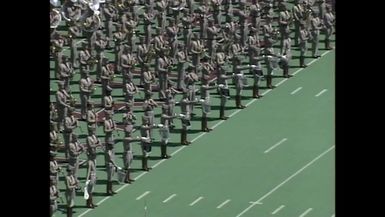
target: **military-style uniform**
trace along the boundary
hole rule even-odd
[[[103,99],[102,103],[103,107],[104,108],[106,112],[110,112],[112,115],[114,112],[114,101],[111,95],[112,87],[111,89],[108,85],[106,89],[106,94],[103,98],[102,101]]]
[[[77,136],[73,135],[71,144],[70,142],[69,145],[69,155],[68,162],[69,166],[73,168],[73,176],[74,176],[77,181],[78,179],[79,161],[79,156],[82,152],[83,148],[80,145],[77,139]]]
[[[111,66],[112,65],[108,64],[108,60],[107,58],[103,58],[103,61],[101,75],[102,92],[102,105],[103,103],[103,99],[106,95],[107,89],[107,87],[111,85],[112,79],[113,81],[114,72],[111,68]]]
[[[89,50],[87,47],[88,46],[87,43],[83,43],[83,48],[79,53],[80,71],[81,74],[83,74],[87,71],[91,71],[90,62],[92,60],[90,51]]]
[[[107,186],[106,190],[108,195],[112,195],[117,193],[112,189],[112,180],[118,167],[115,162],[115,154],[113,150],[113,145],[111,144],[106,144],[106,156],[107,164],[106,168],[107,174]]]
[[[220,105],[220,115],[219,119],[226,120],[228,117],[225,116],[225,106],[228,98],[230,98],[230,94],[228,85],[227,80],[232,78],[232,76],[228,76],[225,71],[223,67],[225,60],[226,55],[222,52],[218,52],[216,55],[217,81],[217,83],[219,87],[219,93],[221,98]]]
[[[275,87],[275,86],[272,85],[272,78],[274,71],[276,68],[275,63],[277,63],[278,64],[276,56],[274,53],[274,52],[273,48],[267,48],[269,49],[265,49],[265,58],[264,58],[267,70],[266,77],[266,86],[271,89]]]
[[[250,5],[250,12],[252,28],[253,26],[256,30],[257,34],[259,33],[261,23],[262,9],[260,5],[257,1],[253,0],[252,5]]]
[[[279,15],[279,24],[281,36],[281,51],[280,51],[282,54],[284,40],[287,38],[290,38],[290,25],[292,20],[292,16],[290,12],[286,9],[286,6],[282,6],[282,10]]]
[[[152,85],[155,81],[155,76],[151,70],[150,72],[148,65],[145,65],[145,69],[143,73],[143,80],[144,84],[143,89],[144,87],[144,93],[147,94],[152,94]]]
[[[89,195],[87,200],[86,201],[86,206],[89,208],[94,208],[98,206],[99,205],[94,204],[93,201],[93,195],[94,187],[96,184],[96,164],[95,160],[90,160],[89,158],[88,163],[87,173],[86,180],[87,180],[86,182],[87,184],[85,190],[88,194]]]
[[[302,4],[298,2],[301,0],[296,0],[296,3],[292,9],[293,19],[294,17],[295,34],[294,38],[295,42],[295,46],[298,46],[299,42],[300,32],[300,23],[303,23],[304,21],[304,12],[305,12]]]
[[[210,86],[209,83],[209,75],[203,75],[201,89],[201,93],[202,111],[201,126],[201,130],[204,132],[208,132],[212,130],[213,129],[208,128],[208,121],[207,116],[210,112],[211,111],[210,106],[210,90],[215,89],[218,87],[216,86]]]
[[[106,47],[110,47],[110,44],[113,38],[113,19],[116,14],[116,12],[113,8],[113,5],[110,3],[109,3],[105,6],[107,7],[103,7],[103,13],[105,20],[105,29],[107,38],[108,38]]]
[[[169,22],[170,24],[166,29],[167,36],[169,40],[168,39],[168,44],[170,47],[169,57],[171,58],[175,58],[176,55],[178,50],[177,51],[178,41],[178,37],[177,39],[179,29],[178,26],[177,27],[171,19]]]
[[[216,38],[220,31],[220,28],[219,28],[214,25],[214,21],[210,19],[209,21],[209,25],[207,28],[207,42],[208,54],[211,58],[215,58],[216,49],[217,43]]]
[[[65,146],[66,151],[65,154],[66,158],[68,157],[70,140],[71,142],[72,140],[73,133],[74,129],[78,126],[78,121],[73,115],[71,110],[70,112],[69,110],[68,115],[65,119],[64,127],[64,131],[63,135]]]
[[[87,127],[88,131],[92,131],[94,135],[96,133],[97,123],[97,115],[93,108],[93,104],[89,103],[87,113]]]
[[[161,93],[163,92],[164,93],[168,84],[168,74],[170,73],[171,69],[171,60],[165,55],[161,52],[161,54],[156,64],[156,72],[158,76],[159,80],[159,90],[160,88],[159,94],[159,98],[163,98],[162,97]]]
[[[114,33],[113,37],[114,39],[114,57],[115,61],[116,71],[120,73],[121,72],[120,59],[121,55],[120,55],[123,49],[123,45],[122,45],[127,35],[126,34],[121,26],[119,26],[120,30]],[[118,24],[120,25],[122,24]]]
[[[126,134],[126,136],[123,140],[123,157],[124,169],[126,173],[124,180],[125,183],[130,183],[134,181],[134,180],[130,178],[130,172],[131,166],[133,159],[133,153],[132,144],[130,143],[137,141],[141,141],[140,137],[134,138],[129,134]]]
[[[144,114],[144,118],[147,120],[148,120],[149,125],[153,125],[154,123],[154,108],[158,106],[158,104],[148,95],[144,102],[143,103],[142,107],[143,107]],[[152,138],[152,130],[150,127],[149,132],[149,137]]]
[[[148,158],[151,152],[151,148],[152,141],[150,131],[152,127],[147,119],[143,117],[142,119],[142,123],[143,123],[140,129],[141,137],[142,158],[142,169],[146,171],[148,171],[152,168],[148,166]]]
[[[148,7],[145,7],[145,12],[143,14],[144,33],[145,38],[145,42],[148,46],[149,45],[152,37],[151,38],[152,23],[155,17],[154,15]]]
[[[195,68],[194,72],[198,74],[198,71],[200,63],[200,59],[204,52],[204,46],[202,42],[198,38],[196,34],[194,38],[194,39],[191,43],[192,61],[192,63]]]
[[[136,86],[133,82],[132,79],[132,75],[126,75],[126,83],[124,87],[125,100],[127,102],[129,102],[133,104],[135,102],[134,97],[135,94],[139,92]]]
[[[190,101],[188,95],[188,91],[186,90],[184,90],[183,97],[180,102],[181,112],[182,116],[181,119],[182,123],[181,138],[181,144],[184,145],[188,145],[192,142],[187,141],[187,130],[190,125],[191,111],[191,105],[196,102],[194,101]]]
[[[327,6],[326,9],[327,12],[326,13],[323,20],[325,27],[325,48],[329,50],[334,48],[331,46],[330,45],[330,37],[332,36],[333,30],[333,26],[335,19],[335,17],[330,6]]]
[[[177,63],[178,61],[177,68],[178,75],[177,80],[177,89],[180,89],[178,90],[185,88],[186,86],[184,82],[186,74],[185,70],[186,68],[186,63],[188,60],[188,55],[185,49],[180,49],[178,53],[177,54]]]
[[[307,42],[309,39],[309,32],[305,29],[303,24],[301,24],[300,37],[300,57],[299,62],[300,60],[300,67],[307,67],[307,65],[305,63],[305,57],[307,50]]]
[[[66,91],[70,91],[70,89],[69,82],[72,76],[73,76],[74,70],[72,65],[68,60],[67,56],[63,56],[62,59],[62,61],[59,66],[59,79],[64,82],[64,86],[66,90]]]
[[[56,184],[53,184],[51,181],[50,190],[50,216],[53,216],[56,211],[58,207],[57,202],[58,197],[59,199],[59,192]]]
[[[75,200],[76,192],[75,190],[78,185],[78,181],[77,180],[73,175],[71,169],[67,169],[68,175],[67,173],[66,180],[66,192],[67,210],[67,217],[72,217],[72,210],[75,204]]]
[[[59,89],[56,94],[56,105],[58,112],[58,116],[57,127],[58,131],[61,131],[63,129],[62,126],[63,125],[68,112],[68,108],[70,108],[70,105],[66,102],[69,100],[70,96],[66,91],[64,88],[64,83],[60,82],[59,85]]]
[[[97,36],[96,34],[95,46],[96,54],[96,58],[98,61],[96,73],[96,80],[99,81],[100,81],[102,72],[102,64],[104,56],[104,51],[106,47],[107,43],[107,41],[106,40],[102,38],[102,33],[100,32],[98,32]]]
[[[94,90],[93,82],[89,76],[89,72],[87,70],[85,73],[84,71],[83,77],[84,78],[80,79],[79,86],[80,91],[81,107],[81,117],[82,119],[86,119],[87,111],[87,102],[89,101],[90,97],[90,96]]]
[[[166,11],[168,4],[169,3],[165,0],[158,0],[160,1],[156,2],[156,8],[158,12],[157,14],[158,27],[162,30],[160,31],[164,31],[166,19]]]
[[[53,157],[51,157],[50,162],[50,179],[52,180],[56,180],[56,184],[59,180],[59,176],[58,173],[61,169],[56,161]]]
[[[314,17],[311,20],[311,26],[310,30],[312,41],[312,54],[313,58],[317,58],[321,56],[318,53],[318,48],[320,31],[322,27],[322,21],[315,12],[314,14],[313,12]]]

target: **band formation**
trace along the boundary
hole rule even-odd
[[[220,95],[219,119],[226,120],[225,111],[228,101],[235,99],[236,108],[243,109],[242,98],[243,89],[248,86],[247,78],[252,78],[252,98],[259,98],[261,81],[266,80],[266,88],[274,88],[272,82],[274,73],[282,72],[283,77],[290,78],[289,66],[297,64],[301,67],[306,67],[305,58],[319,58],[320,36],[324,35],[324,49],[333,49],[330,39],[334,33],[334,1],[316,0],[206,0],[68,0],[64,1],[50,0],[51,58],[54,62],[54,79],[57,83],[56,100],[50,103],[50,193],[51,217],[56,212],[61,194],[58,189],[59,174],[63,174],[59,165],[65,165],[67,174],[65,175],[67,216],[72,216],[77,191],[81,190],[78,178],[79,156],[86,154],[87,158],[87,171],[84,195],[87,207],[92,208],[96,207],[93,201],[93,190],[96,183],[96,156],[100,151],[104,152],[104,163],[107,173],[106,191],[109,196],[116,193],[113,189],[113,177],[117,174],[122,182],[129,183],[134,181],[130,176],[133,159],[132,144],[140,144],[142,151],[142,170],[150,171],[148,161],[154,140],[153,131],[158,129],[161,135],[160,140],[161,158],[169,158],[167,147],[171,132],[175,129],[174,120],[181,120],[180,139],[181,145],[190,145],[187,138],[191,118],[195,116],[194,107],[202,108],[201,130],[205,132],[211,131],[207,124],[211,109],[210,93]],[[115,157],[115,131],[123,131],[123,167],[119,167]],[[80,121],[87,123],[86,143],[81,145],[75,132]],[[113,118],[117,110],[124,111],[122,126],[118,127]],[[111,92],[118,89],[124,92],[124,101],[115,101]],[[81,97],[73,97],[70,86],[73,83],[78,83]],[[298,64],[292,57],[292,46],[299,48],[300,52]],[[142,110],[141,125],[136,124],[135,110]],[[104,132],[104,141],[98,138],[96,131],[100,126]],[[100,89],[102,94],[100,102],[94,96],[95,89]],[[156,106],[161,108],[159,124],[155,117]],[[175,107],[180,105],[180,113],[173,112]],[[140,131],[140,136],[132,136],[136,129]],[[230,82],[234,85],[234,98],[230,93],[232,86]],[[64,153],[64,157],[58,158],[58,152]],[[65,49],[69,49],[69,55],[64,54]],[[74,79],[76,74],[80,74],[80,79]],[[109,58],[107,52],[114,53]],[[307,56],[309,47],[311,56]],[[115,81],[121,77],[121,82]]]

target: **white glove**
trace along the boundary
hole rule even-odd
[[[185,115],[183,114],[179,114],[180,117],[185,117]]]
[[[159,124],[156,126],[160,127],[163,127],[163,124]]]
[[[122,168],[118,166],[118,168],[117,166],[118,170],[122,170]]]
[[[224,85],[223,84],[219,84],[218,87],[220,88],[224,88]]]
[[[256,68],[258,66],[254,65],[251,65],[252,68]]]
[[[90,180],[87,180],[85,183],[85,185],[88,185],[90,182]]]
[[[200,99],[199,102],[203,103],[204,101],[204,99]]]

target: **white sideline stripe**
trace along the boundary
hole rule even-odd
[[[326,89],[324,89],[316,95],[314,96],[317,97],[321,95],[328,90]]]
[[[167,159],[163,159],[151,167],[154,168],[156,167],[165,161]]]
[[[187,146],[182,146],[182,147],[178,149],[171,154],[171,156],[175,155],[175,154],[185,148]],[[94,209],[88,209],[81,214],[77,217],[80,217],[93,210]],[[142,172],[142,173],[133,179],[137,180],[141,177],[147,173],[148,172]],[[195,141],[205,134],[206,134],[205,132],[201,134],[191,141],[193,142]],[[261,94],[263,96],[267,94],[269,92],[273,90],[271,89],[269,89],[267,90]],[[293,75],[297,74],[299,72],[305,68],[300,68],[302,69],[299,69],[292,74]],[[230,115],[230,117],[241,111],[242,110],[237,110]],[[105,201],[105,200],[109,198],[109,196],[99,202],[98,205]],[[252,100],[252,101],[247,104],[247,105],[251,104],[257,100],[255,99]],[[330,52],[331,51],[328,51],[324,53],[320,56],[323,56]],[[126,187],[129,184],[126,184],[121,187],[122,189]],[[98,113],[104,110],[104,108],[101,108],[103,109],[97,112]],[[221,123],[216,126],[218,126],[224,122],[218,122]],[[313,61],[309,63],[309,65],[313,63]],[[319,60],[317,59],[316,59],[314,60]],[[216,127],[215,124],[214,126]],[[85,40],[84,38],[83,40]]]
[[[291,92],[291,95],[295,94],[297,92],[302,89],[302,87],[298,87],[297,89]]]
[[[161,202],[165,203],[172,199],[172,198],[176,196],[176,194],[173,194],[168,197],[168,198]]]
[[[239,109],[237,110],[228,116],[231,117],[243,110]]]
[[[232,200],[228,199],[216,207],[217,208],[219,209]]]
[[[171,156],[175,155],[175,154],[185,148],[187,146],[183,146],[181,147],[172,153],[171,152]]]
[[[274,214],[273,215],[277,213],[286,206],[284,205],[282,205],[279,207],[270,214]]]
[[[281,144],[287,140],[287,138],[283,138],[283,139],[268,149],[263,153],[268,153],[270,151]]]
[[[308,209],[303,213],[298,217],[303,217],[308,213],[311,211],[312,211],[313,208],[310,208]]]
[[[189,204],[189,206],[192,206],[205,197],[200,196],[200,197],[196,199],[196,200]]]
[[[251,100],[248,104],[247,102],[246,107],[255,102],[257,99],[255,99]]]
[[[289,79],[287,78],[284,79],[275,85],[277,87]]]
[[[143,194],[136,198],[136,200],[139,200],[151,192],[149,191],[144,192]]]
[[[294,75],[296,74],[305,68],[300,68],[302,69],[299,69],[293,73],[291,74]],[[316,61],[320,59],[315,59],[313,60],[309,63],[307,64],[310,65]],[[331,50],[324,52],[326,53],[321,54],[321,57],[329,53],[330,51]]]
[[[312,164],[335,147],[336,146],[333,146],[331,147],[322,153],[318,156],[303,167],[289,177],[281,183],[275,187],[267,193],[260,198],[257,202],[259,202],[266,198],[267,197],[279,188],[301,172]],[[255,204],[251,204],[251,205],[238,214],[236,217],[240,217],[241,216],[254,206],[255,206]]]
[[[269,92],[273,90],[271,89],[269,89],[267,90],[260,95],[264,95],[263,96],[265,95]]]

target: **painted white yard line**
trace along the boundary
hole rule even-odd
[[[93,209],[87,209],[87,210],[78,216],[79,217],[81,217],[91,211]]]
[[[202,199],[205,198],[201,196],[196,199],[196,200],[189,204],[189,206],[193,206],[194,205]]]
[[[275,85],[277,87],[289,79],[287,78],[284,79]]]
[[[270,92],[271,91],[273,90],[271,89],[269,89],[267,90],[261,94],[263,96]]]
[[[171,156],[175,155],[177,153],[186,147],[187,146],[182,146],[171,154]],[[206,132],[202,133],[192,140],[191,142],[193,142],[200,138],[201,137],[207,133],[204,133]],[[148,172],[142,172],[142,173],[133,179],[137,180],[141,177],[147,173]],[[87,210],[78,216],[80,217],[84,215],[94,209],[89,209]],[[261,94],[263,96],[273,90],[271,89],[269,89],[267,90]],[[229,116],[230,118],[242,110],[238,110],[234,112]],[[214,128],[218,126],[224,122],[223,120],[216,124]],[[299,69],[295,72],[292,74],[294,75],[300,71],[304,69],[305,68],[300,68],[302,69]],[[257,100],[255,99],[252,100],[252,101],[245,105],[247,105],[247,106],[251,104]],[[121,189],[124,189],[129,184],[126,184],[122,186]],[[324,53],[320,56],[323,56],[329,52],[331,51],[328,51]],[[106,198],[100,201],[104,201],[110,197],[106,197]],[[104,110],[104,107],[103,109],[97,112],[98,113]],[[308,65],[312,64],[313,60],[312,62],[308,64]],[[162,163],[165,161],[161,161]],[[314,59],[317,60],[319,59]]]
[[[211,128],[214,129],[218,126],[224,122],[224,120],[222,120],[220,121]]]
[[[320,55],[323,56],[332,51],[330,50],[328,51],[327,51],[324,53]]]
[[[232,200],[228,199],[227,200],[223,202],[219,205],[215,208],[221,209],[219,208],[221,208],[226,204]]]
[[[172,199],[172,198],[176,196],[176,194],[173,194],[168,197],[168,198],[161,202],[165,203]]]
[[[328,90],[326,89],[324,89],[316,95],[314,96],[317,97],[321,95]]]
[[[281,205],[281,206],[274,210],[271,214],[273,214],[273,215],[277,213],[282,209],[286,206],[285,205]]]
[[[254,99],[252,100],[244,106],[246,106],[246,107],[255,102],[257,99]]]
[[[192,140],[191,142],[193,142],[200,138],[201,137],[207,133],[205,132],[202,133]]]
[[[298,73],[304,69],[305,68],[300,68],[302,69],[299,69],[293,73],[291,74],[294,75]],[[307,64],[308,66],[314,63],[316,61],[320,59],[315,59],[313,60]],[[329,53],[330,51],[331,50],[327,51],[322,54],[321,53],[321,57]]]
[[[142,173],[133,179],[137,180],[147,173],[148,172],[142,172]]]
[[[264,152],[264,153],[268,153],[269,152],[273,149],[281,144],[287,140],[287,138],[283,138],[283,139],[271,147],[265,151]]]
[[[151,167],[154,168],[156,167],[165,161],[167,159],[163,159]]]
[[[312,64],[319,59],[314,59],[306,65],[308,65],[308,66]]]
[[[291,95],[295,94],[297,92],[302,89],[302,87],[298,87],[297,89],[291,92]]]
[[[304,69],[305,68],[302,68],[297,70],[293,73],[291,74],[294,75],[295,75]]]
[[[312,164],[322,157],[323,156],[330,151],[336,147],[334,146],[332,146],[318,156],[303,167],[289,177],[281,183],[279,184],[267,193],[260,198],[259,198],[257,202],[260,202],[278,189],[283,185],[289,181]],[[254,206],[256,205],[254,204],[252,204],[246,208],[235,217],[239,217],[241,216]]]
[[[303,213],[298,217],[303,217],[311,211],[312,211],[313,208],[310,208],[308,209]]]
[[[174,155],[186,147],[188,146],[183,146],[181,147],[169,155],[173,156]]]
[[[147,191],[145,192],[141,195],[136,198],[136,200],[139,200],[151,192],[149,191]]]
[[[228,116],[231,117],[235,115],[241,111],[243,110],[239,109],[237,110]]]

